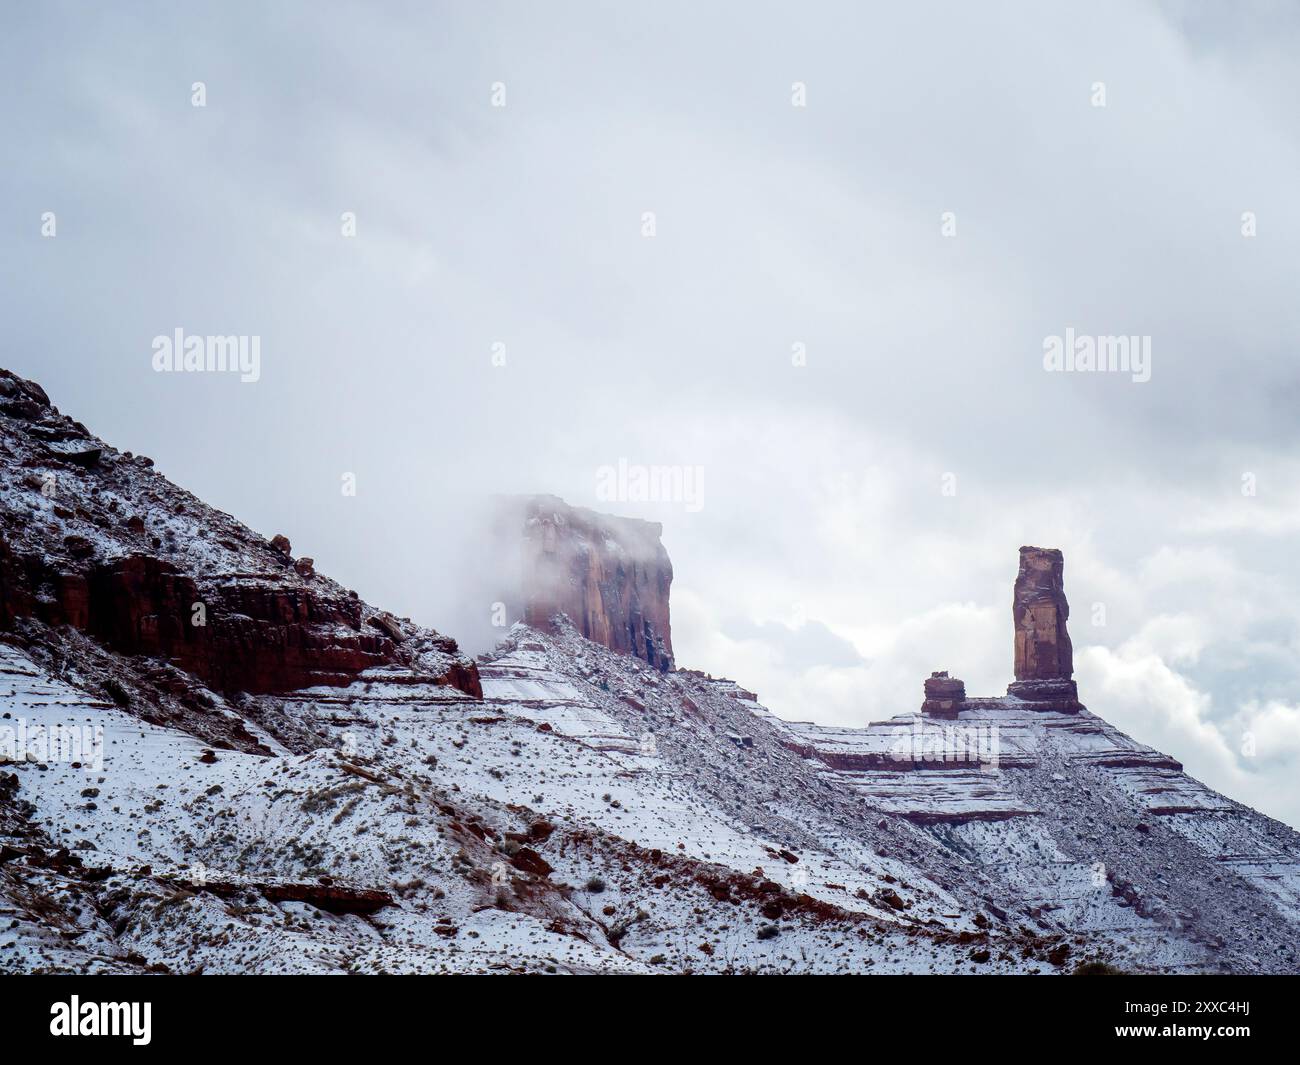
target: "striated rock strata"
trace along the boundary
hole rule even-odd
[[[638,657],[663,672],[674,668],[669,609],[672,566],[661,542],[662,524],[636,519],[612,516],[570,506],[556,496],[545,495],[505,501],[502,518],[508,534],[517,536],[521,552],[517,612],[533,628],[550,629],[557,614],[567,615],[582,636],[613,650]]]
[[[167,481],[146,457],[119,452],[94,438],[84,426],[57,412],[40,386],[0,370],[0,456],[15,474],[0,489],[0,632],[35,623],[49,630],[41,641],[65,655],[85,646],[60,634],[70,630],[117,654],[161,660],[220,692],[279,693],[315,685],[343,686],[372,667],[406,665],[473,696],[481,693],[475,665],[462,656],[453,640],[374,610],[349,591],[316,573],[310,559],[292,559],[289,540],[281,534],[269,541]]]

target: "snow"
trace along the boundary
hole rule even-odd
[[[210,972],[1054,972],[1093,957],[1138,971],[1292,971],[1300,907],[1300,850],[1295,833],[1214,793],[1090,713],[1062,714],[1023,709],[1015,700],[982,700],[950,725],[998,729],[997,767],[945,762],[902,766],[887,757],[899,732],[917,726],[915,713],[855,730],[780,722],[734,683],[685,672],[664,674],[587,642],[570,629],[545,634],[518,626],[482,665],[482,702],[398,666],[366,671],[353,684],[214,703],[213,713],[244,713],[267,754],[210,748],[188,732],[150,723],[45,671],[21,649],[0,644],[0,721],[102,728],[104,768],[93,772],[55,761],[9,765],[32,812],[9,827],[14,840],[45,853],[0,864],[0,937],[0,969]],[[269,902],[267,884],[319,885],[388,892],[393,902],[372,913],[333,913],[306,902]],[[47,856],[62,846],[102,877],[52,867]],[[541,855],[550,875],[523,872],[525,851]],[[56,911],[41,913],[31,894],[37,886]],[[1047,955],[1068,948],[1068,965]]]

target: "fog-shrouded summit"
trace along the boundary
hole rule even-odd
[[[565,614],[582,635],[613,650],[636,656],[662,672],[674,668],[669,602],[673,570],[662,541],[662,523],[605,514],[569,505],[555,495],[502,498],[497,514],[499,542],[519,554],[518,566],[506,570],[518,574],[518,585],[507,592],[512,615],[537,628],[550,628],[556,615]]]

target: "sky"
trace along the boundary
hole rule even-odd
[[[268,536],[278,532],[363,598],[476,644],[493,605],[465,572],[486,495],[550,491],[575,504],[660,521],[674,566],[673,635],[678,664],[736,678],[783,717],[853,725],[916,709],[925,675],[947,668],[974,694],[1000,694],[1012,676],[1011,592],[1020,544],[1062,548],[1080,695],[1090,708],[1232,797],[1300,826],[1300,494],[1297,255],[1300,250],[1300,12],[1284,3],[1026,3],[220,4],[27,5],[7,13],[0,54],[0,302],[7,368],[41,382],[58,406],[119,448],[149,455],[165,475]],[[175,332],[258,338],[257,381],[222,372],[157,372],[153,341]],[[1149,356],[1145,374],[1045,364],[1052,337],[1096,345],[1118,336]],[[610,498],[602,469],[673,469],[693,492]]]

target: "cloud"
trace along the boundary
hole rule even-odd
[[[1106,718],[1141,742],[1165,751],[1180,750],[1180,756],[1193,774],[1221,776],[1232,771],[1233,758],[1221,732],[1204,718],[1211,700],[1157,656],[1129,644],[1116,653],[1101,647],[1088,648],[1075,660],[1080,688],[1086,688],[1088,701]]]
[[[767,645],[772,650],[777,666],[797,672],[809,669],[822,668],[843,669],[863,664],[863,659],[850,642],[837,635],[821,621],[802,619],[796,624],[786,624],[779,622],[754,623],[743,619],[735,619],[723,624],[723,633],[732,641],[756,641]]]
[[[1188,773],[1225,794],[1294,824],[1300,820],[1300,798],[1291,788],[1279,788],[1279,781],[1292,779],[1300,769],[1300,708],[1277,703],[1248,703],[1215,721],[1212,696],[1201,691],[1158,656],[1128,644],[1117,652],[1094,646],[1076,657],[1077,679],[1091,709],[1139,741],[1164,752],[1175,752]]]
[[[1249,736],[1251,741],[1249,757],[1258,759],[1260,767],[1270,767],[1294,774],[1300,769],[1300,706],[1272,701],[1266,703],[1250,702],[1241,707],[1238,717],[1243,738]]]

